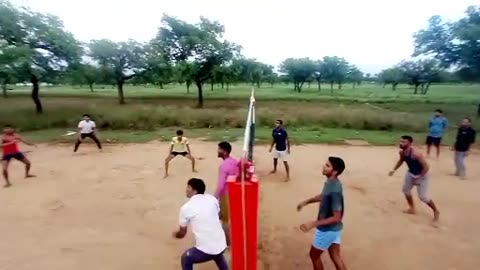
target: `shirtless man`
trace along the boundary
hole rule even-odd
[[[412,146],[413,140],[411,136],[406,135],[401,137],[399,148],[403,149],[399,153],[399,159],[393,170],[389,174],[391,177],[399,167],[405,162],[409,169],[405,177],[403,189],[409,208],[409,209],[404,212],[410,214],[415,214],[415,208],[411,192],[413,186],[417,186],[417,190],[418,196],[422,202],[426,203],[433,211],[434,215],[433,221],[435,222],[439,220],[440,213],[433,202],[428,195],[428,187],[430,180],[427,174],[429,169],[429,167],[423,155]]]
[[[20,150],[18,144],[20,141],[28,145],[34,145],[24,140],[20,135],[18,135],[15,131],[11,125],[5,125],[3,130],[2,143],[2,148],[3,152],[2,159],[2,163],[3,175],[6,183],[4,187],[8,187],[11,186],[9,179],[8,169],[11,159],[15,159],[25,164],[25,178],[33,177],[35,176],[29,173],[31,167],[31,163],[28,159]]]

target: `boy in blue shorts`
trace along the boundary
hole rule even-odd
[[[340,255],[340,251],[341,235],[343,227],[342,219],[344,212],[344,207],[343,190],[342,185],[338,177],[345,170],[345,163],[341,158],[335,157],[329,157],[323,168],[323,173],[327,178],[322,191],[322,193],[302,202],[297,207],[298,212],[306,205],[320,202],[319,212],[317,220],[303,224],[299,227],[303,232],[307,232],[316,227],[315,237],[310,250],[310,257],[315,270],[324,270],[321,258],[322,253],[327,250],[337,270],[346,270],[345,265]]]

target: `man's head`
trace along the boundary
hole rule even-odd
[[[3,130],[4,134],[12,134],[14,133],[14,129],[13,126],[7,124],[6,126],[5,124]]]
[[[278,128],[283,126],[283,121],[279,119],[278,118],[275,122],[275,127]]]
[[[230,143],[225,141],[218,143],[218,149],[217,156],[220,158],[225,158],[229,156],[232,150],[232,147]]]
[[[461,126],[464,127],[470,127],[471,125],[471,119],[468,117],[464,117],[466,118],[462,119]]]
[[[83,114],[82,118],[84,119],[82,120],[88,121],[86,122],[90,121],[90,115],[88,114]]]
[[[206,186],[203,180],[196,178],[192,178],[187,182],[186,195],[189,199],[190,198],[195,195],[200,194],[204,194],[206,189]]]
[[[345,168],[345,164],[343,160],[341,158],[337,157],[331,157],[333,156],[329,157],[327,161],[323,167],[323,175],[327,176],[328,178],[337,177],[342,174]]]
[[[412,137],[408,135],[405,135],[401,137],[399,147],[404,150],[409,148],[413,142],[413,138]]]
[[[184,133],[183,130],[177,130],[176,133],[177,136],[180,140],[182,138]]]
[[[435,109],[435,117],[441,117],[443,115],[443,111],[441,109],[437,109],[436,111]]]

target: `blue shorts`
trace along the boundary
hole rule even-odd
[[[25,159],[25,155],[21,152],[16,152],[18,153],[3,155],[2,160],[9,161],[12,159],[16,159],[20,161],[23,161]]]
[[[332,244],[340,244],[341,242],[341,235],[342,231],[341,230],[337,231],[321,231],[317,229],[315,233],[314,242],[313,240],[312,246],[317,249],[320,250],[324,251],[329,249]]]

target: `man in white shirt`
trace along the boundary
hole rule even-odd
[[[195,238],[195,246],[185,251],[181,258],[182,270],[193,270],[193,265],[211,261],[215,262],[219,270],[228,270],[228,265],[223,255],[224,252],[227,247],[225,234],[222,227],[219,217],[219,204],[217,199],[213,196],[205,193],[206,186],[202,179],[193,178],[188,181],[186,191],[186,196],[190,199],[180,208],[179,223],[179,229],[173,233],[174,237],[179,239],[184,238],[187,233],[187,227],[190,226]]]
[[[173,137],[171,142],[171,146],[169,150],[169,154],[166,159],[165,162],[165,178],[168,177],[169,166],[169,162],[177,156],[180,155],[190,160],[192,165],[192,171],[196,173],[195,166],[195,158],[191,155],[191,151],[189,145],[188,139],[182,135],[184,134],[182,130],[178,130],[176,133],[177,136]]]
[[[103,149],[95,133],[96,126],[95,122],[90,119],[90,115],[88,114],[83,114],[83,119],[79,122],[78,126],[79,134],[77,141],[75,145],[74,152],[77,152],[78,148],[85,138],[91,138],[97,145],[99,149]]]

